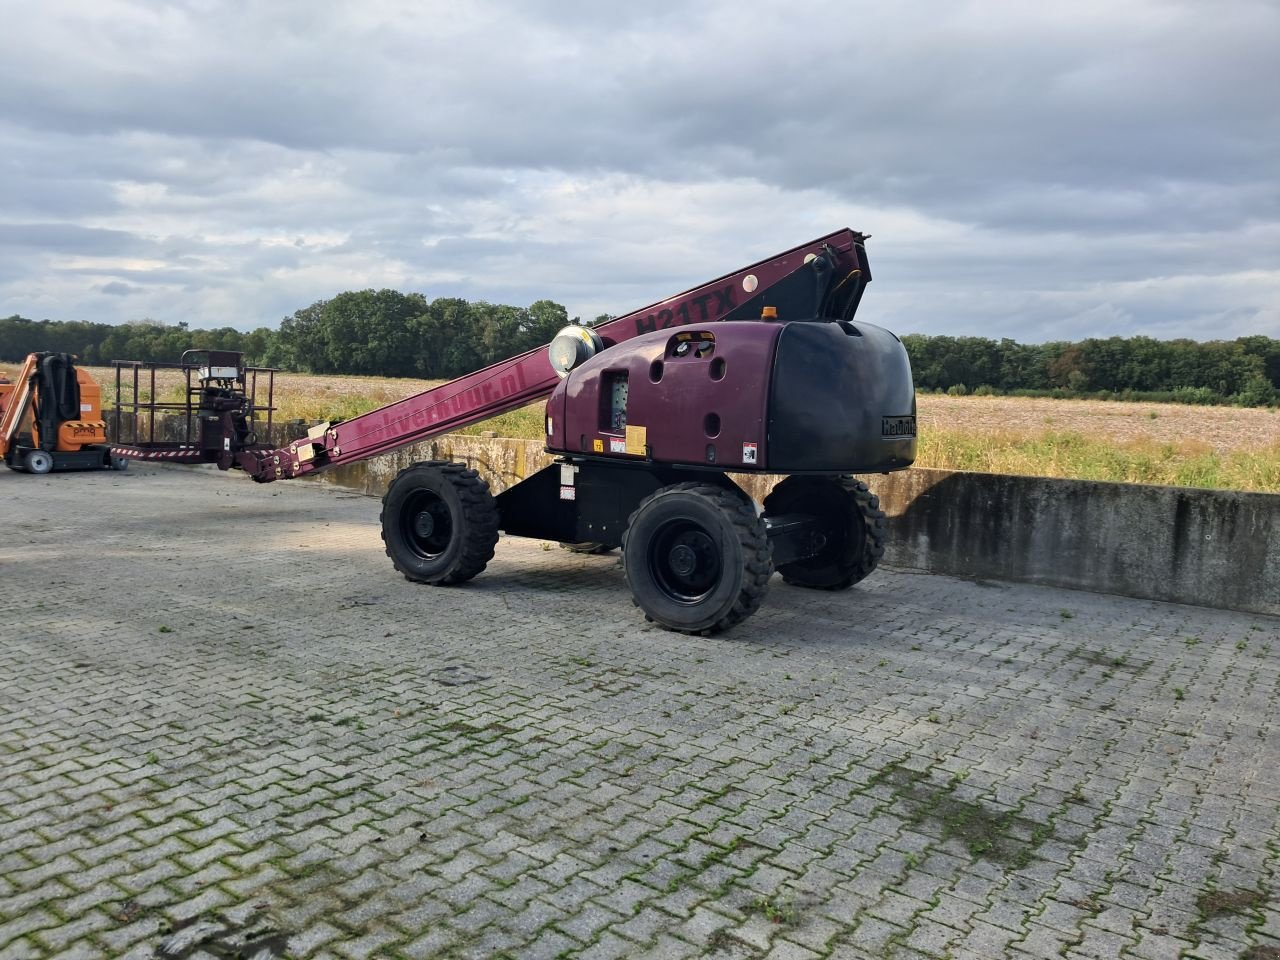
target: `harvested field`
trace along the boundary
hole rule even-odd
[[[919,425],[922,432],[929,430],[958,431],[975,434],[1073,432],[1092,438],[1114,442],[1145,441],[1176,444],[1195,442],[1222,454],[1237,451],[1254,451],[1280,443],[1280,413],[1275,409],[1038,398],[953,396],[921,393],[918,398]]]
[[[1280,415],[1273,409],[1221,407],[1036,398],[919,396],[920,438],[917,465],[957,470],[1280,493]]]

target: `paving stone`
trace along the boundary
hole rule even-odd
[[[46,906],[56,908],[58,913],[63,913],[59,906],[65,898],[75,895],[75,890],[64,883],[61,877],[54,877],[39,886],[24,890],[18,894],[10,884],[1,901],[4,907],[0,915],[0,936],[6,923],[21,917],[29,911]],[[98,891],[98,899],[106,898],[106,891]]]
[[[305,931],[291,935],[287,942],[289,955],[301,957],[306,957],[316,955],[316,951],[328,944],[340,940],[343,935],[340,931],[326,922],[321,922],[309,924]]]
[[[55,927],[59,925],[57,918],[45,909],[24,911],[20,916],[0,918],[0,948],[7,949],[10,944],[15,949],[26,949],[31,935],[38,931]]]
[[[635,943],[606,931],[599,939],[578,954],[581,960],[619,960],[632,957],[637,949]]]
[[[348,940],[336,941],[329,948],[339,956],[355,960],[367,960],[384,954],[382,949],[396,942],[398,938],[394,933],[384,930],[372,930],[359,937]]]
[[[54,952],[64,952],[77,946],[77,941],[88,940],[96,933],[103,931],[113,926],[117,922],[100,910],[88,910],[80,913],[70,920],[55,927],[48,927],[35,933],[33,937]]]
[[[287,935],[290,957],[496,957],[953,958],[1238,956],[1280,938],[1276,907],[1200,920],[1206,890],[1274,888],[1280,797],[1269,771],[1280,768],[1280,660],[1253,639],[1280,632],[1276,619],[1010,584],[988,585],[881,569],[852,590],[825,595],[774,583],[766,606],[726,637],[680,637],[646,626],[631,607],[616,559],[580,556],[505,537],[484,574],[463,590],[418,589],[389,571],[377,532],[378,502],[306,483],[257,486],[233,475],[141,465],[124,476],[57,475],[11,496],[0,481],[0,510],[31,531],[19,557],[0,546],[0,604],[45,612],[21,628],[0,623],[0,673],[21,698],[0,702],[0,957],[154,958],[162,924],[206,923],[217,940],[190,960],[207,960],[238,935],[225,922],[259,914]],[[99,515],[90,534],[70,520],[90,483]],[[993,834],[994,846],[973,846],[973,829]]]
[[[143,913],[141,919],[129,922],[120,915],[116,916],[117,922],[115,926],[98,932],[93,941],[103,947],[107,956],[122,957],[129,953],[133,948],[141,946],[147,953],[148,957],[153,956],[159,938],[160,922],[156,917]]]
[[[620,921],[611,926],[612,932],[632,940],[639,944],[647,944],[653,942],[660,933],[672,931],[679,922],[654,906],[647,906],[625,921]]]
[[[449,919],[450,925],[465,934],[476,935],[488,927],[510,917],[511,911],[489,899],[481,897],[471,902],[464,910],[454,913]]]

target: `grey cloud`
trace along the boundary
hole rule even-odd
[[[72,254],[121,254],[138,253],[149,247],[148,242],[126,231],[87,227],[74,224],[54,223],[0,223],[0,247],[15,248],[36,248],[47,251]]]
[[[101,293],[113,296],[130,296],[141,292],[140,288],[129,284],[118,281],[114,281],[101,285],[98,289]]]
[[[1280,155],[1279,9],[1273,3],[1223,0],[1212,11],[1180,2],[1080,3],[1065,7],[850,3],[803,9],[771,0],[614,6],[582,2],[458,4],[153,3],[14,10],[0,48],[0,313],[35,302],[75,312],[90,276],[98,316],[126,318],[103,300],[210,323],[270,320],[344,288],[419,283],[430,295],[563,300],[574,313],[621,312],[837,226],[854,214],[872,234],[873,285],[865,304],[886,322],[934,332],[1021,329],[1023,339],[1045,339],[1064,322],[1209,335],[1246,326],[1280,335],[1271,285],[1230,280],[1244,271],[1275,271],[1280,202],[1273,157]],[[162,265],[65,265],[68,255],[161,260]],[[127,298],[100,296],[115,282],[141,289]],[[1187,274],[1207,278],[1190,292],[1172,281]]]

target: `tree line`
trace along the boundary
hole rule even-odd
[[[1100,338],[1033,344],[973,337],[912,335],[902,337],[910,356],[917,389],[954,393],[1041,395],[1256,406],[1280,403],[1280,341],[1264,336],[1248,336],[1229,341],[1157,340],[1146,336]]]
[[[563,306],[544,299],[525,308],[386,290],[348,291],[303,308],[283,319],[277,329],[189,329],[185,323],[170,326],[150,320],[118,325],[73,321],[35,321],[15,315],[0,319],[0,360],[18,361],[31,351],[73,352],[88,366],[116,360],[175,361],[187,349],[223,349],[244,352],[251,363],[301,372],[423,378],[452,378],[545,344],[569,319]],[[1280,403],[1280,341],[1261,335],[1226,341],[1159,340],[1142,336],[1024,344],[1012,340],[911,334],[904,336],[918,390],[966,394],[1048,395],[1263,406]]]
[[[282,320],[277,330],[263,327],[247,332],[232,328],[190,329],[185,322],[172,326],[148,319],[119,325],[78,321],[36,321],[16,315],[0,319],[0,360],[18,361],[34,350],[74,353],[84,365],[105,365],[115,360],[177,362],[184,350],[219,349],[243,352],[251,364],[302,372],[424,378],[451,378],[548,343],[558,329],[570,322],[564,306],[542,299],[525,308],[448,298],[429,299],[388,289],[345,292],[303,308]]]
[[[31,352],[61,352],[75,354],[83,365],[105,365],[114,360],[177,362],[184,350],[193,349],[226,349],[245,353],[254,362],[274,356],[277,332],[264,327],[247,333],[228,327],[213,329],[189,329],[186,322],[171,326],[150,319],[117,325],[79,321],[35,321],[15,315],[0,319],[0,361],[21,361]]]

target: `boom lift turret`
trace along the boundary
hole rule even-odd
[[[347,421],[314,427],[305,438],[273,450],[226,435],[220,464],[242,469],[260,482],[299,477],[331,466],[358,461],[512,410],[546,395],[546,447],[556,462],[495,497],[476,472],[448,461],[416,463],[397,475],[383,500],[382,537],[394,567],[410,580],[439,585],[463,583],[480,573],[492,557],[500,529],[512,535],[621,548],[625,575],[636,603],[651,621],[678,632],[711,633],[736,624],[757,610],[775,568],[790,583],[821,589],[844,589],[873,571],[884,550],[884,515],[866,485],[850,476],[910,467],[916,451],[915,400],[909,362],[900,340],[884,329],[852,320],[870,276],[863,234],[844,229],[592,328],[573,325],[559,332],[547,349],[534,350]],[[758,511],[730,473],[786,474]],[[146,449],[132,446],[129,456],[150,458]]]

